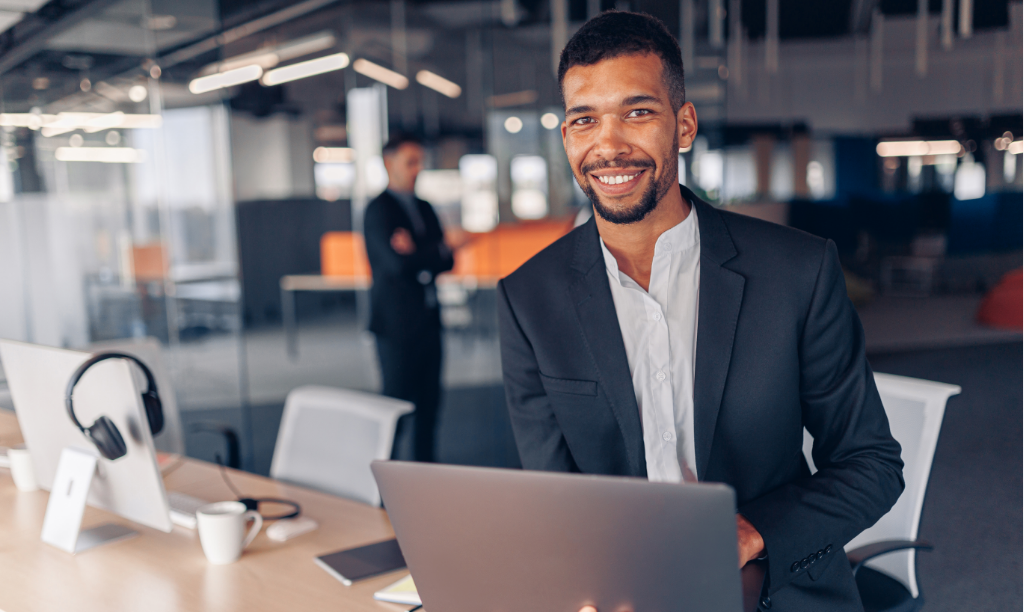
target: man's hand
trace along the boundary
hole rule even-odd
[[[393,250],[400,255],[409,255],[415,252],[416,248],[410,232],[404,228],[397,228],[391,236],[390,243]]]
[[[764,555],[765,549],[765,545],[761,536],[754,526],[742,515],[737,514],[738,547],[739,557],[739,567],[741,568],[747,563]]]
[[[456,251],[470,243],[473,239],[473,236],[460,227],[451,227],[445,229],[444,234],[445,242],[452,251]]]

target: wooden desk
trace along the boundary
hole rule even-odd
[[[83,529],[110,522],[132,526],[140,535],[131,539],[104,545],[75,556],[43,543],[40,536],[49,493],[43,491],[20,493],[14,486],[8,469],[0,469],[0,610],[7,612],[150,612],[177,611],[248,612],[272,610],[351,612],[403,612],[410,607],[375,601],[371,594],[402,577],[404,570],[345,586],[314,564],[314,556],[395,537],[384,510],[235,470],[228,470],[232,482],[245,496],[290,498],[301,504],[304,514],[318,520],[319,529],[284,543],[272,542],[262,532],[236,563],[219,567],[208,563],[201,549],[197,532],[176,526],[167,534],[133,523],[108,512],[88,507],[83,520]],[[212,501],[235,499],[213,464],[184,458],[181,465],[164,476],[165,488]],[[755,610],[764,570],[749,565],[743,571],[744,610]],[[0,444],[13,445],[21,440],[14,414],[0,409]]]
[[[110,522],[132,526],[140,535],[128,540],[112,543],[74,556],[39,541],[49,493],[17,491],[8,470],[0,470],[0,611],[17,612],[215,611],[219,612],[276,610],[380,612],[402,612],[410,607],[375,601],[371,594],[402,577],[401,571],[345,586],[314,564],[314,556],[395,537],[384,510],[230,469],[231,482],[247,496],[292,498],[302,505],[303,513],[319,521],[319,529],[283,543],[273,542],[261,533],[236,563],[218,567],[208,563],[201,549],[197,532],[176,526],[170,534],[147,528],[95,508],[86,508],[83,529]],[[165,487],[211,501],[235,499],[213,464],[187,459],[165,477]],[[0,445],[17,444],[17,424],[13,414],[0,410]]]

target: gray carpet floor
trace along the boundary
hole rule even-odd
[[[934,460],[918,536],[933,543],[935,550],[918,555],[918,573],[926,612],[1004,611],[1021,610],[1024,603],[1022,592],[1022,496],[1022,414],[1024,381],[1021,343],[871,355],[869,360],[876,371],[928,379],[960,385],[963,393],[949,400]]]

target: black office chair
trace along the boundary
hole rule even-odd
[[[193,433],[210,433],[219,435],[224,438],[226,446],[226,457],[224,461],[224,465],[229,468],[240,469],[241,467],[239,438],[237,432],[227,424],[208,422],[198,422],[189,426],[188,430]]]
[[[864,565],[865,561],[896,551],[912,549],[929,551],[934,548],[926,541],[888,540],[864,545],[847,553],[856,581],[865,612],[916,612],[922,608],[925,599],[921,593],[915,598],[903,584],[885,574]]]

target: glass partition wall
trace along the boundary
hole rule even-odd
[[[163,83],[160,53],[219,29],[216,2],[175,3],[128,0],[114,3],[70,23],[57,34],[30,41],[38,50],[0,74],[0,137],[0,288],[0,337],[84,350],[146,342],[160,346],[158,367],[164,367],[173,388],[160,390],[171,410],[176,403],[186,433],[212,421],[229,426],[242,437],[242,466],[251,468],[251,435],[245,407],[245,372],[231,176],[228,111],[219,99],[193,97],[182,86]],[[224,443],[216,440],[202,447],[219,448]]]

